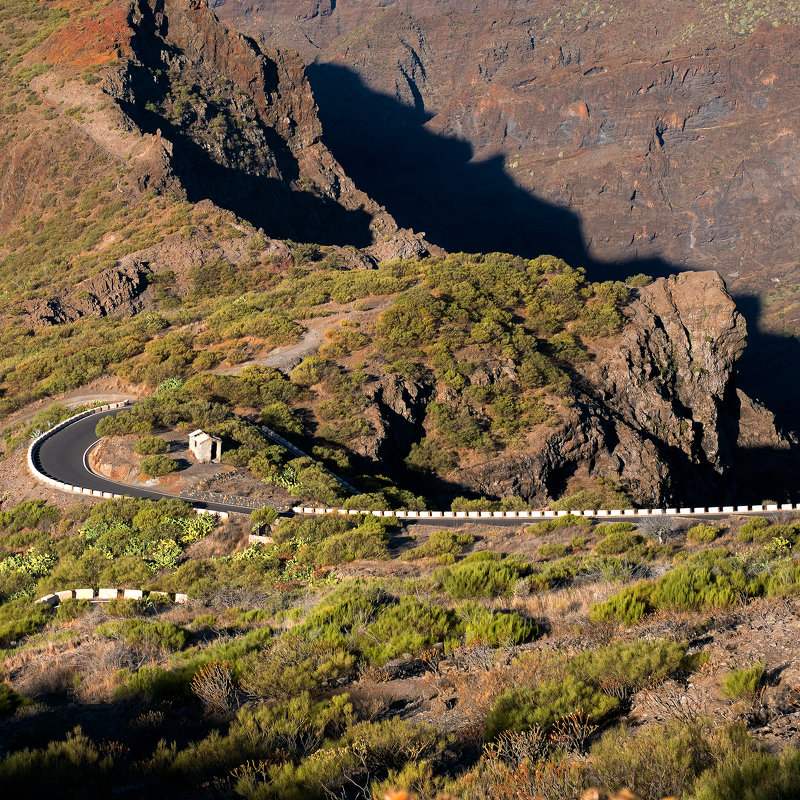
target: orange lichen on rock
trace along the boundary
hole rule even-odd
[[[36,51],[37,57],[52,65],[67,65],[79,68],[99,66],[112,62],[124,56],[131,55],[130,40],[132,33],[128,20],[128,4],[114,2],[103,8],[99,14],[87,12],[86,4],[70,2],[62,4],[73,16],[70,20],[43,43]]]

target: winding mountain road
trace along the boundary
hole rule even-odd
[[[33,443],[29,450],[30,468],[39,479],[51,485],[55,482],[62,484],[59,488],[84,494],[92,492],[109,495],[120,495],[157,500],[165,498],[186,500],[199,509],[217,512],[251,514],[252,508],[231,504],[182,498],[175,494],[119,482],[104,477],[91,470],[88,459],[91,449],[100,441],[95,432],[97,423],[105,417],[114,415],[124,410],[124,406],[104,409],[67,420]],[[456,512],[427,511],[413,512],[389,511],[371,511],[378,516],[393,516],[402,524],[425,524],[446,527],[460,527],[466,523],[481,523],[496,526],[517,526],[556,515],[551,511],[511,512]],[[640,522],[643,515],[670,515],[693,518],[722,519],[732,514],[762,513],[768,511],[800,510],[800,504],[716,507],[710,508],[648,509],[617,511],[575,511],[584,516]],[[331,513],[337,509],[298,508],[296,513]]]
[[[156,500],[167,498],[185,500],[197,508],[221,512],[250,514],[253,509],[231,504],[210,502],[178,497],[177,495],[114,481],[98,474],[91,469],[88,459],[91,449],[100,441],[95,432],[98,422],[105,417],[117,415],[125,407],[100,411],[67,423],[64,427],[54,432],[33,448],[32,456],[35,467],[47,476],[65,484],[107,493]],[[432,524],[443,527],[460,527],[466,522],[487,522],[487,520],[455,518],[417,519],[403,519],[404,524]],[[506,526],[520,526],[521,520],[494,518],[490,524]]]
[[[167,498],[180,499],[177,495],[114,481],[99,475],[91,470],[88,461],[88,453],[99,440],[94,430],[102,418],[115,415],[125,409],[110,409],[76,420],[42,441],[36,449],[34,455],[34,463],[42,472],[60,482],[97,491],[155,500]],[[253,509],[240,506],[191,500],[191,504],[199,508],[211,510],[250,514]]]

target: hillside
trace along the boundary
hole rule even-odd
[[[216,10],[228,23],[258,39],[296,48],[311,65],[308,75],[319,106],[325,141],[355,181],[406,226],[425,231],[429,240],[449,250],[506,251],[532,257],[546,251],[587,269],[590,279],[619,278],[635,272],[662,275],[686,269],[717,269],[747,316],[753,347],[741,366],[747,391],[765,400],[793,430],[797,430],[797,386],[782,366],[797,360],[799,220],[796,100],[800,76],[794,55],[800,32],[796,3],[698,0],[668,5],[651,0],[606,4],[571,2],[399,0],[391,3],[216,0]]]
[[[362,106],[371,123],[387,123],[392,192],[404,181],[434,227],[384,200],[383,188],[370,180],[376,152],[364,131],[326,126],[339,67],[309,68],[284,44],[313,25],[316,47],[370,59],[376,14],[396,23],[401,4],[317,3],[239,7],[276,39],[259,43],[221,23],[203,0],[9,0],[0,4],[0,786],[19,800],[55,794],[64,800],[793,800],[800,784],[800,513],[772,503],[796,502],[799,476],[796,439],[747,391],[741,367],[749,359],[768,369],[763,335],[713,268],[662,274],[665,262],[622,258],[606,275],[562,212],[505,182],[496,194],[499,160],[475,169],[464,146],[422,128],[421,139],[406,136],[396,100]],[[621,522],[566,513],[572,508],[768,503],[764,514],[626,515]],[[31,472],[58,461],[115,483],[107,496],[68,493],[37,482]],[[424,53],[401,42],[399,98],[427,116]],[[485,86],[457,78],[479,108],[490,108],[494,77],[513,73],[501,33],[478,73]],[[447,46],[466,51],[475,46],[459,7],[441,3],[438,24],[452,25]],[[222,463],[199,463],[187,447],[196,428],[220,438]],[[695,37],[689,7],[666,19],[672,38],[682,23],[692,46],[716,30],[713,5]],[[469,24],[506,26],[513,3],[478,4]],[[465,516],[414,521],[374,510],[447,507]],[[553,71],[572,94],[578,54],[561,50]],[[485,191],[485,216],[472,216],[462,169]],[[130,400],[53,432],[50,428],[93,404]],[[563,9],[605,42],[599,11]],[[485,517],[476,513],[549,507],[557,517]],[[731,42],[771,41],[785,29],[731,32]],[[337,506],[348,513],[294,513],[297,504]],[[420,141],[431,161],[402,160]],[[575,118],[589,125],[595,107],[574,105]],[[222,516],[200,513],[190,502],[228,508]],[[157,501],[130,496],[136,488],[163,494]]]
[[[0,781],[21,797],[34,797],[56,784],[64,798],[142,797],[303,798],[307,800],[412,797],[422,800],[605,798],[625,786],[617,799],[683,797],[698,800],[795,798],[798,778],[798,524],[796,518],[729,518],[720,527],[676,518],[601,525],[570,516],[512,529],[477,524],[461,531],[419,526],[404,530],[372,516],[282,520],[272,527],[273,543],[247,545],[248,523],[209,524],[181,503],[125,500],[74,507],[66,513],[42,503],[27,503],[0,513],[0,665]],[[31,605],[30,598],[75,585],[144,589],[144,597],[94,602],[65,596],[57,606]],[[173,592],[189,594],[183,603],[172,603]]]
[[[3,79],[11,99],[1,120],[9,142],[4,154],[0,279],[10,303],[2,314],[0,408],[6,415],[39,398],[57,396],[109,373],[123,379],[137,396],[188,378],[189,397],[237,406],[253,421],[265,420],[365,488],[378,475],[439,505],[465,495],[540,505],[604,482],[644,505],[786,499],[796,483],[790,443],[776,428],[770,413],[743,394],[737,374],[746,339],[744,321],[714,273],[665,279],[595,282],[552,255],[527,259],[504,255],[447,255],[395,221],[352,183],[323,143],[313,97],[297,55],[257,44],[220,24],[206,6],[170,2],[154,7],[143,2],[60,9],[29,3],[8,10],[30,27],[5,58]],[[19,453],[21,420],[6,428],[6,451]],[[241,453],[238,466],[246,467],[254,454]]]
[[[4,281],[17,272],[17,289],[34,294],[45,285],[50,293],[70,271],[70,283],[188,224],[186,200],[192,207],[206,200],[205,215],[224,208],[272,238],[366,247],[379,243],[379,255],[413,255],[426,250],[411,234],[405,245],[392,242],[404,239],[391,218],[353,185],[320,140],[321,128],[302,64],[295,54],[269,49],[263,54],[252,42],[223,28],[203,4],[188,9],[183,3],[159,4],[157,13],[146,3],[78,4],[68,16],[65,8],[22,1],[2,11],[7,20],[2,79],[8,100],[2,111],[4,145],[0,172],[0,226]],[[24,22],[30,29],[28,39],[21,31]],[[37,17],[48,14],[46,26]]]

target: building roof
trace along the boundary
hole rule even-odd
[[[192,440],[196,443],[202,443],[210,440],[219,442],[223,441],[218,437],[216,437],[209,434],[200,429],[197,429],[189,434],[190,442]]]

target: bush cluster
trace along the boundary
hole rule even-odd
[[[766,568],[760,554],[752,553],[742,558],[737,558],[724,549],[709,549],[691,556],[655,581],[643,581],[622,590],[604,602],[593,605],[591,615],[593,620],[617,619],[627,625],[633,625],[646,614],[661,608],[674,608],[685,610],[729,606],[743,598],[796,593],[800,587],[800,566],[780,555]]]
[[[443,564],[454,563],[456,556],[460,555],[474,542],[474,538],[471,534],[445,530],[433,532],[424,543],[414,548],[405,554],[405,558],[411,560],[429,557],[434,558],[437,563]]]

